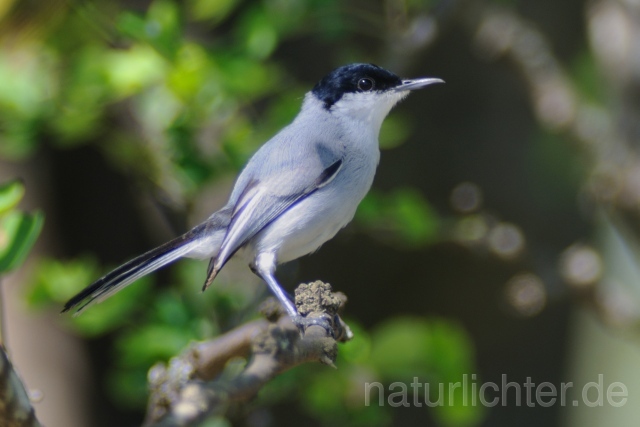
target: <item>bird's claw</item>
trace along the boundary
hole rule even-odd
[[[335,338],[334,325],[334,319],[329,315],[324,312],[321,316],[315,317],[305,317],[298,314],[292,318],[292,322],[296,325],[300,332],[301,336],[304,336],[306,329],[311,326],[319,326],[323,328],[327,331],[327,334],[333,338]]]

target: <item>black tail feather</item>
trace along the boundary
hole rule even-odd
[[[98,302],[132,283],[139,278],[156,270],[188,254],[202,243],[201,239],[210,239],[226,229],[230,221],[232,211],[232,207],[225,207],[215,213],[205,221],[184,234],[127,262],[104,276],[71,298],[63,307],[63,313],[75,308],[78,315],[83,309],[94,302]],[[215,245],[214,241],[204,240],[209,244]],[[223,233],[219,239],[222,241]]]
[[[101,297],[113,293],[123,287],[142,276],[163,266],[171,262],[180,257],[171,256],[174,253],[197,238],[197,234],[195,229],[168,242],[141,255],[129,261],[115,269],[84,289],[68,301],[64,306],[62,313],[66,312],[77,307],[77,314],[95,300]]]

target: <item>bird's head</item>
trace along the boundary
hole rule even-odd
[[[393,73],[373,64],[356,63],[340,67],[332,71],[318,82],[310,93],[322,104],[323,108],[334,114],[340,114],[348,117],[371,122],[379,127],[383,120],[394,105],[404,98],[413,90],[420,89],[435,83],[444,83],[440,78],[433,78],[402,79]]]

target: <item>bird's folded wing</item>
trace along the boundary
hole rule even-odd
[[[300,164],[279,170],[262,177],[253,177],[246,185],[236,203],[228,230],[216,260],[214,268],[218,271],[234,253],[265,227],[293,205],[329,183],[339,172],[342,165],[342,160],[339,154],[328,156],[324,150],[322,158],[318,157],[312,161],[308,159]]]

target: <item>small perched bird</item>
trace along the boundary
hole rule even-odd
[[[380,156],[378,141],[381,124],[393,106],[414,90],[444,81],[437,78],[402,79],[387,70],[372,64],[352,64],[337,68],[321,79],[305,97],[301,110],[295,119],[261,147],[252,157],[237,179],[227,204],[203,222],[184,234],[135,258],[102,277],[65,303],[63,312],[77,307],[77,314],[91,304],[103,300],[140,278],[182,257],[210,260],[203,291],[209,286],[229,259],[240,250],[248,261],[252,271],[264,280],[297,325],[305,324],[295,307],[274,276],[277,264],[284,263],[315,251],[351,221],[358,205],[371,187]]]

